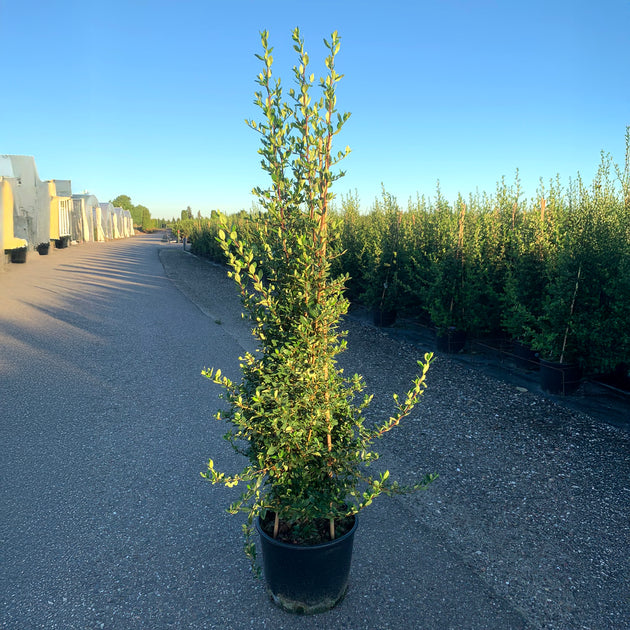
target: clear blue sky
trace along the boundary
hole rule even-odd
[[[205,215],[216,207],[228,212],[252,206],[251,188],[268,183],[259,165],[258,136],[245,126],[244,119],[259,116],[253,104],[261,30],[268,28],[275,58],[274,71],[289,86],[294,58],[290,37],[292,28],[300,25],[316,76],[323,74],[323,38],[338,29],[343,41],[336,68],[346,75],[338,91],[338,107],[353,114],[339,138],[339,148],[349,145],[353,152],[343,165],[348,175],[335,185],[337,194],[357,190],[365,210],[380,193],[381,181],[403,206],[417,193],[433,196],[438,178],[448,199],[477,190],[491,192],[502,175],[511,183],[518,167],[526,197],[534,196],[540,176],[546,181],[559,173],[565,183],[578,172],[590,183],[603,150],[623,162],[625,126],[630,124],[630,2],[626,0],[478,0],[387,1],[205,0],[62,0],[58,1],[0,0],[0,54],[2,59],[0,153],[34,155],[41,179],[71,179],[74,193],[87,189],[104,202],[122,193],[151,210],[153,216],[175,216],[188,205]]]

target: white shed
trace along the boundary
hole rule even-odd
[[[14,201],[14,236],[28,240],[29,249],[35,248],[39,243],[48,243],[50,239],[50,224],[51,210],[49,186],[47,182],[42,182],[39,177],[34,158],[30,156],[8,155],[0,155],[0,176],[4,176],[11,185]]]

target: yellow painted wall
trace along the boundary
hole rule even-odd
[[[48,193],[50,201],[50,232],[49,239],[60,239],[59,230],[59,198],[56,194],[56,186],[54,181],[48,181]]]
[[[59,239],[63,236],[70,236],[70,231],[69,218],[72,205],[72,197],[58,196],[55,182],[51,180],[47,182],[48,188],[48,193],[50,200],[50,239],[55,240]]]
[[[0,216],[3,223],[3,249],[13,249],[27,246],[27,240],[20,238],[14,237],[14,224],[13,217],[14,201],[12,189],[8,181],[0,176]]]

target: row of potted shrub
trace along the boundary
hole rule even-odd
[[[367,214],[361,214],[357,193],[342,196],[337,214],[341,222],[341,240],[345,254],[334,261],[333,273],[350,275],[346,293],[351,302],[364,304],[375,310],[377,323],[388,325],[398,311],[435,327],[439,335],[451,335],[458,331],[473,337],[507,336],[535,350],[544,359],[578,364],[587,373],[607,373],[630,361],[630,171],[627,151],[624,170],[617,168],[605,154],[593,183],[586,187],[579,177],[565,189],[557,179],[546,186],[541,185],[534,200],[524,202],[517,173],[513,186],[501,181],[493,195],[477,194],[450,204],[438,188],[434,199],[419,197],[403,211],[394,197],[384,189]],[[223,263],[224,255],[216,239],[219,227],[218,215],[208,219],[191,221],[187,229],[193,252]],[[249,225],[247,212],[229,218],[243,230]]]
[[[419,196],[403,213],[396,199],[384,189],[367,214],[361,214],[357,193],[342,196],[339,213],[342,223],[341,237],[346,254],[335,262],[335,273],[349,273],[348,298],[374,308],[382,322],[391,321],[392,313],[402,311],[436,327],[438,332],[463,331],[475,337],[506,334],[533,347],[546,358],[578,361],[588,372],[606,372],[629,360],[628,352],[630,217],[628,202],[628,157],[623,171],[612,164],[610,156],[603,156],[596,178],[588,188],[579,178],[564,190],[557,179],[540,188],[534,201],[523,201],[518,176],[511,187],[502,180],[494,195],[470,195],[466,201],[460,196],[455,204],[449,204],[438,189],[433,201]],[[216,217],[192,223],[189,229],[194,252],[221,261],[223,256],[215,239],[219,221]],[[230,218],[244,223],[245,212]]]
[[[346,251],[337,271],[350,274],[349,297],[376,309],[376,313],[402,311],[434,326],[440,335],[459,330],[475,337],[507,336],[536,350],[546,360],[577,363],[588,373],[606,373],[630,362],[630,170],[628,149],[624,170],[613,165],[610,156],[604,156],[592,185],[586,187],[579,177],[564,190],[556,178],[546,189],[542,184],[534,201],[523,202],[517,174],[514,186],[500,182],[494,195],[474,195],[450,205],[438,189],[435,199],[418,198],[403,212],[393,197],[385,189],[368,214],[360,214],[357,194],[342,197],[343,245]]]

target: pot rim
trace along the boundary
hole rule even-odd
[[[540,360],[541,364],[545,364],[551,367],[556,366],[562,366],[558,369],[567,368],[579,367],[579,364],[575,361],[568,361],[570,362],[565,361],[561,362],[553,359],[545,358],[540,355]]]
[[[267,543],[286,549],[291,549],[300,552],[306,552],[312,550],[325,548],[335,546],[349,537],[353,536],[358,526],[358,514],[353,515],[354,521],[353,525],[350,530],[338,538],[326,542],[313,545],[301,545],[280,541],[267,534],[262,528],[260,524],[260,516],[256,517],[255,522],[255,527],[262,539],[263,537]]]

